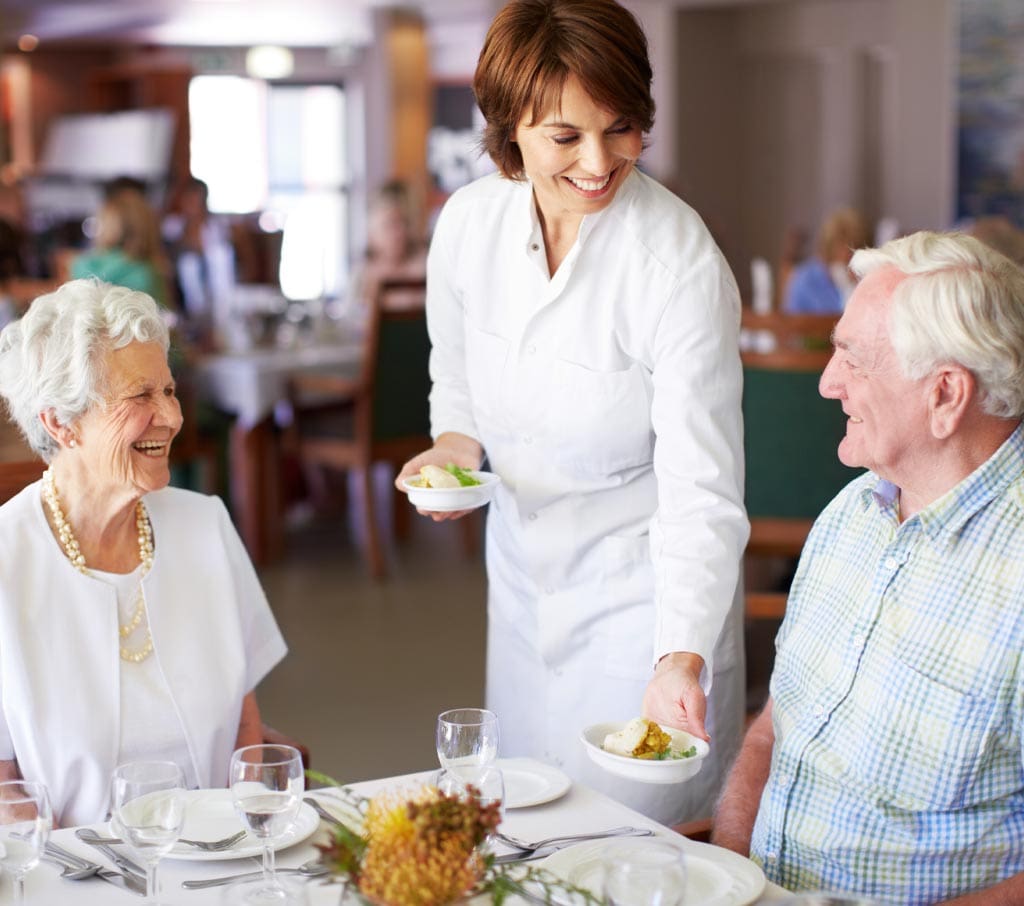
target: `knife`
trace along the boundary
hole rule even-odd
[[[111,846],[97,841],[98,834],[88,828],[80,828],[75,831],[76,836],[84,842],[92,846],[112,860],[114,864],[128,873],[136,876],[144,881],[146,876],[145,870],[135,862],[114,850]]]
[[[182,882],[182,887],[186,889],[203,889],[227,884],[237,881],[257,880],[264,877],[263,870],[209,879],[187,880]],[[321,869],[318,865],[316,868],[301,867],[297,868],[276,868],[276,874],[297,874],[309,878],[316,878],[326,876],[330,870],[324,865]]]

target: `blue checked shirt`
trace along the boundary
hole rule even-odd
[[[771,686],[775,740],[770,773],[754,830],[751,853],[771,880],[787,888],[857,892],[889,903],[926,904],[991,885],[1024,870],[1024,668],[1024,434],[1021,425],[986,463],[933,504],[900,525],[897,516],[898,489],[869,472],[853,481],[819,517],[804,549],[779,637]]]

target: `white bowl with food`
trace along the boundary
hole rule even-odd
[[[656,784],[669,784],[684,781],[698,773],[709,750],[708,743],[681,730],[656,724],[640,717],[628,722],[605,722],[592,725],[582,731],[581,740],[589,757],[595,764],[616,775],[641,782]]]
[[[403,479],[402,484],[412,505],[424,510],[438,512],[452,512],[476,509],[489,503],[500,481],[499,475],[486,471],[461,469],[450,464],[444,468],[437,466],[425,466],[418,475]]]

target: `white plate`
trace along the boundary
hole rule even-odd
[[[496,766],[501,769],[505,787],[505,809],[511,809],[528,807],[550,802],[563,796],[571,787],[570,778],[558,769],[530,758],[504,758],[496,760]]]
[[[676,840],[672,836],[658,835],[657,840],[670,842],[683,850],[687,871],[686,887],[682,906],[745,906],[758,898],[762,892],[766,882],[764,874],[755,863],[727,849],[689,840],[678,835]],[[598,840],[582,843],[556,852],[539,864],[552,873],[574,885],[601,896],[603,883],[603,863],[609,851],[619,841],[611,840]]]
[[[187,790],[185,821],[181,837],[198,840],[216,840],[227,836],[245,827],[236,812],[230,789],[226,789]],[[195,861],[208,861],[227,860],[261,855],[262,845],[250,833],[239,842],[228,849],[215,852],[206,852],[178,842],[165,858]],[[276,839],[273,847],[276,852],[308,839],[319,827],[319,818],[309,805],[302,803],[295,822],[290,830]]]
[[[580,738],[591,760],[604,769],[616,775],[646,783],[661,784],[677,783],[688,779],[698,773],[709,750],[708,743],[678,729],[662,726],[663,730],[672,737],[671,748],[675,750],[685,750],[694,745],[698,751],[691,758],[658,760],[634,758],[605,751],[602,747],[605,738],[608,734],[621,731],[626,722],[607,722],[589,726],[582,733]]]
[[[424,488],[415,483],[419,480],[418,476],[404,479],[402,483],[405,489],[410,503],[416,507],[435,512],[447,512],[476,509],[489,503],[500,480],[499,476],[490,472],[475,470],[470,470],[470,474],[482,483],[478,485],[453,488]]]

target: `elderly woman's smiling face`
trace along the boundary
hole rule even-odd
[[[86,459],[90,471],[97,479],[124,487],[130,486],[142,494],[165,487],[170,479],[168,458],[171,442],[181,428],[182,416],[165,353],[159,344],[135,341],[110,353],[105,360],[104,386],[106,405],[93,407],[78,423],[76,431],[80,456]]]

